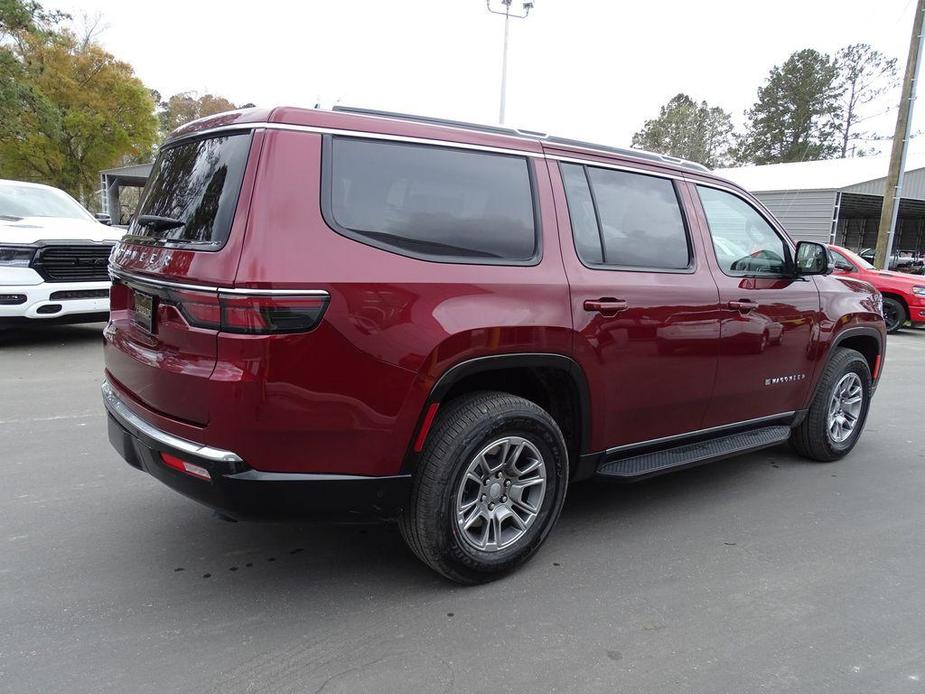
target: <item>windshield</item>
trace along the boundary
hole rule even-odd
[[[129,235],[175,242],[216,245],[224,243],[230,229],[244,172],[251,140],[250,133],[245,133],[194,140],[163,148],[153,166]]]
[[[21,185],[2,184],[0,188],[0,217],[19,219],[29,217],[50,217],[87,220],[92,218],[89,214],[78,202],[62,191],[54,189]]]
[[[841,249],[840,247],[839,252],[847,258],[854,265],[864,270],[872,270],[876,269],[876,267],[855,253],[846,249]]]

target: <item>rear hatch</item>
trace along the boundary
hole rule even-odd
[[[127,233],[112,253],[110,269],[114,279],[111,297],[111,320],[105,331],[107,377],[128,396],[157,413],[200,426],[209,422],[208,380],[216,365],[218,327],[218,287],[232,287],[239,258],[261,136],[246,130],[187,137],[164,146],[156,160]]]

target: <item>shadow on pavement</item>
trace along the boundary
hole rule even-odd
[[[144,565],[146,575],[183,574],[183,582],[193,581],[201,586],[219,583],[230,592],[272,589],[287,591],[325,590],[333,602],[359,591],[384,588],[400,593],[428,587],[438,592],[457,588],[422,565],[405,546],[394,523],[350,526],[225,522],[199,506],[158,487],[157,492],[146,496],[144,508],[125,509],[129,516],[146,521],[128,524],[111,549]],[[679,508],[695,509],[711,506],[743,489],[754,488],[755,477],[771,466],[807,465],[783,446],[766,451],[699,467],[628,485],[597,479],[572,485],[560,521],[550,540],[560,536],[621,532],[621,528],[642,526],[662,513],[683,523]],[[582,546],[571,545],[570,552],[583,552]]]
[[[6,328],[0,328],[0,348],[7,347],[51,346],[70,344],[77,344],[102,340],[102,332],[105,322],[80,324],[53,324],[33,326],[18,326]]]

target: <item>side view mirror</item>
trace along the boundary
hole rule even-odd
[[[796,255],[796,276],[825,275],[830,274],[833,269],[833,264],[828,250],[823,244],[809,241],[802,241],[797,244]]]
[[[105,213],[96,213],[94,216],[99,222],[105,225],[111,225],[112,221],[110,215]]]

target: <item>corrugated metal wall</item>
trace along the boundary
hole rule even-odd
[[[879,218],[855,218],[839,219],[836,244],[857,251],[868,248],[876,247],[879,224]],[[906,218],[900,217],[897,221],[897,226],[893,245],[894,251],[904,251],[921,252],[925,251],[925,218]]]
[[[902,197],[912,199],[925,200],[925,169],[918,169],[906,172],[904,179]],[[885,178],[875,180],[847,187],[842,190],[846,193],[855,193],[878,196],[882,197],[884,193],[885,182]]]
[[[774,215],[793,238],[797,240],[811,240],[826,243],[830,241],[837,192],[832,190],[807,190],[788,192],[758,192],[754,193]]]

